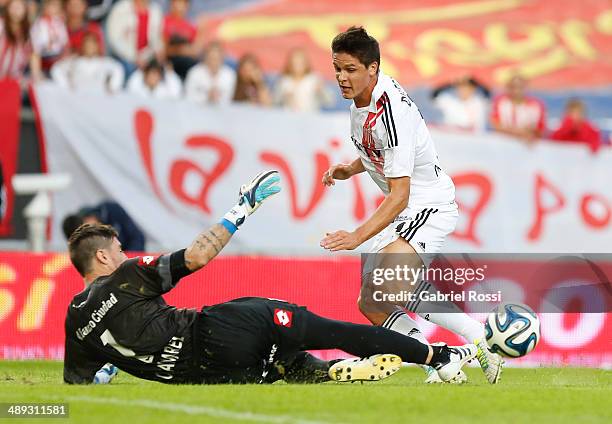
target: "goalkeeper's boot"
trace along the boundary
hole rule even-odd
[[[426,372],[427,376],[424,382],[427,384],[440,384],[445,382],[440,378],[437,371],[433,367],[426,365],[421,365],[425,372]],[[462,384],[467,383],[468,379],[466,374],[461,370],[460,370],[456,377],[445,383],[453,384]]]
[[[467,344],[462,346],[450,346],[443,345],[437,347],[442,350],[439,353],[437,362],[431,364],[436,371],[441,380],[445,382],[457,382],[462,378],[460,373],[463,366],[477,356],[478,348],[472,344]]]
[[[484,338],[474,341],[478,349],[477,356],[478,361],[487,379],[490,384],[496,384],[499,382],[504,362],[500,355],[492,352],[489,348]]]
[[[328,373],[331,365],[340,361],[339,360],[325,361],[317,358],[307,352],[299,352],[291,363],[284,365],[281,373],[283,375],[283,379],[288,383],[306,383],[310,384],[326,382],[329,381],[329,375]],[[282,367],[277,365],[277,369]]]
[[[364,358],[345,359],[335,363],[329,369],[329,379],[339,382],[366,381],[377,381],[388,377],[396,373],[401,367],[402,361],[399,356],[392,354],[379,354]]]
[[[432,384],[445,383],[439,376],[436,370],[432,367],[428,365],[419,365],[426,372],[427,376],[426,380],[424,382],[427,384]],[[456,377],[447,382],[451,384],[460,384],[467,383],[468,379],[466,374],[461,370],[460,370]],[[430,344],[433,346],[446,346],[446,343],[440,342]]]

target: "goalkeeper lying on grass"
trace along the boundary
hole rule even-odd
[[[379,380],[397,372],[402,361],[432,365],[444,380],[453,380],[464,364],[475,356],[477,349],[473,344],[461,347],[433,346],[384,328],[336,321],[320,317],[295,304],[263,298],[243,298],[204,308],[200,312],[190,309],[179,309],[166,303],[161,296],[176,286],[180,279],[202,268],[218,254],[250,215],[269,197],[279,192],[277,171],[260,173],[240,190],[238,203],[215,225],[201,233],[189,247],[169,254],[127,259],[113,229],[104,225],[82,225],[69,238],[69,250],[72,263],[84,278],[87,288],[74,297],[68,309],[65,325],[66,337],[64,369],[64,382],[75,384],[108,383],[116,373],[115,367],[142,379],[179,384],[269,383],[282,379],[288,382],[311,383],[329,381]],[[327,362],[316,359],[305,350],[339,349],[361,358]]]

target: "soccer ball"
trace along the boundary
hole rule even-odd
[[[534,311],[528,306],[524,304],[502,303],[492,310],[488,316],[485,325],[485,331],[487,343],[493,352],[501,354],[503,356],[515,358],[524,356],[533,350],[539,342],[540,336],[540,322]]]

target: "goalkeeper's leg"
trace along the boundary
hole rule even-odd
[[[351,323],[327,319],[316,315],[308,311],[304,311],[305,324],[306,329],[301,346],[302,350],[338,349],[362,358],[370,357],[381,354],[397,355],[402,361],[433,366],[438,372],[443,381],[449,381],[456,377],[464,364],[476,356],[477,348],[473,345],[466,345],[459,347],[437,346],[424,344],[415,339],[385,328]],[[329,375],[333,377],[335,367],[342,368],[343,373],[350,364],[343,361],[331,367]]]

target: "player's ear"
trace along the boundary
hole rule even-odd
[[[106,250],[104,249],[98,249],[96,252],[95,256],[97,261],[105,265],[109,263],[110,259],[108,254]]]
[[[379,66],[378,62],[372,62],[368,67],[368,72],[371,77],[374,77],[378,72]]]

